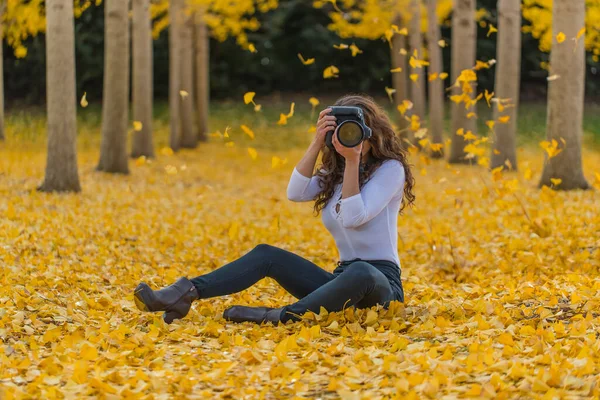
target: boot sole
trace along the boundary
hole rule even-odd
[[[134,301],[136,305],[137,308],[141,311],[149,312],[151,311],[148,307],[145,302],[144,296],[146,289],[147,291],[147,286],[140,283],[134,292]]]

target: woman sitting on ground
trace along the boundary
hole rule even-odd
[[[282,323],[301,320],[301,315],[308,311],[319,313],[321,306],[331,313],[348,307],[367,308],[380,304],[388,308],[391,301],[405,302],[397,247],[397,221],[399,212],[414,202],[413,188],[414,180],[405,152],[384,111],[369,96],[349,95],[339,99],[334,106],[352,106],[362,108],[366,125],[371,128],[372,136],[355,147],[345,147],[338,140],[336,119],[327,108],[319,114],[315,137],[305,154],[292,172],[287,191],[290,201],[315,201],[314,208],[317,213],[321,212],[323,223],[333,236],[339,252],[340,260],[332,273],[295,254],[267,244],[260,244],[241,257],[213,271],[189,280],[183,277],[168,287],[154,291],[145,283],[140,283],[134,292],[136,306],[143,311],[165,311],[163,319],[168,323],[187,315],[194,300],[210,298],[240,292],[266,277],[272,278],[297,299],[295,303],[278,308],[233,306],[224,311],[223,317],[227,320],[238,322],[244,321]],[[333,150],[325,146],[326,133],[334,129]],[[317,173],[312,175],[320,150],[323,150],[322,164]]]

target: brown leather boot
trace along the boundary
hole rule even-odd
[[[192,302],[199,298],[198,292],[192,282],[183,276],[173,284],[160,290],[154,291],[144,282],[140,283],[136,288],[134,294],[135,303],[138,309],[151,312],[162,311],[166,311],[162,319],[168,324],[172,323],[174,319],[181,319],[187,315],[191,307]]]
[[[232,306],[224,311],[223,315],[224,319],[235,322],[241,322],[248,321],[260,324],[263,322],[271,322],[276,326],[280,321],[280,317],[283,307],[278,308],[264,307],[233,306]]]

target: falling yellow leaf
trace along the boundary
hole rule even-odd
[[[324,79],[335,78],[339,77],[339,69],[336,67],[332,65],[324,69],[323,73],[323,77]]]
[[[291,118],[294,114],[294,110],[295,104],[293,101],[290,106],[290,111],[287,115],[285,114],[280,114],[280,118],[277,124],[282,125],[286,125],[287,123],[288,118]]]
[[[401,48],[399,51],[400,54],[406,56],[408,54],[406,49],[405,48]]]
[[[259,104],[255,104],[254,106],[254,110],[255,112],[259,112],[261,111],[261,107],[263,107]]]
[[[86,98],[86,93],[85,91],[81,99],[80,104],[83,108],[87,107],[88,106],[88,102]]]
[[[436,73],[429,73],[429,77],[428,79],[429,81],[433,81],[437,79],[438,78],[438,74]]]
[[[470,112],[466,115],[467,119],[477,118],[477,116],[475,112]]]
[[[559,44],[564,42],[566,38],[566,36],[563,32],[559,32],[556,36],[556,39]]]
[[[287,159],[287,158],[282,159],[282,158],[275,156],[273,156],[272,159],[272,168],[274,168],[274,169],[286,164],[288,160]]]
[[[314,108],[319,105],[319,99],[318,99],[315,97],[311,97],[308,101],[313,108]]]
[[[396,67],[398,68],[391,69],[390,72],[393,73],[397,73],[402,72],[402,68],[400,67]]]
[[[179,92],[182,99],[185,99],[189,94],[188,92],[184,90],[180,90],[180,92]]]
[[[561,77],[557,74],[555,74],[547,77],[547,81],[554,81],[560,78]]]
[[[427,134],[428,130],[425,128],[421,128],[414,133],[414,137],[418,139],[424,139]],[[424,147],[423,145],[422,147]]]
[[[487,89],[486,89],[484,94],[486,101],[488,105],[488,107],[491,107],[491,103],[490,102],[494,95],[494,92],[490,93],[489,93]]]
[[[392,95],[397,91],[395,89],[391,88],[390,88],[386,86],[385,89],[386,92],[391,103],[392,101],[393,103],[393,99]]]
[[[295,103],[293,101],[290,105],[290,110],[288,114],[287,115],[288,118],[292,117],[294,114]]]
[[[445,80],[448,76],[448,74],[444,72],[443,72],[439,74],[439,77],[441,80]]]
[[[553,185],[557,187],[562,183],[562,179],[558,178],[552,178],[550,179]]]
[[[257,50],[254,44],[250,43],[248,46],[248,50],[252,53],[256,53],[257,51]]]
[[[417,115],[412,115],[410,119],[411,124],[410,125],[409,129],[413,131],[416,131],[420,129],[421,124],[420,117]]]
[[[353,42],[351,46],[350,44],[350,48],[349,46],[352,56],[354,57],[358,54],[363,53],[363,51],[358,48]]]
[[[559,146],[558,142],[554,139],[550,140],[552,141],[544,141],[540,142],[540,147],[541,147],[545,150],[548,157],[548,158],[552,158],[556,156],[563,151],[557,146]]]
[[[253,160],[256,160],[258,155],[257,150],[251,147],[248,147],[247,149],[248,153]]]
[[[403,100],[403,102],[397,106],[398,111],[400,112],[403,117],[408,109],[409,110],[412,109],[413,105],[413,104],[411,101],[407,100]]]
[[[255,92],[248,92],[244,94],[244,103],[246,104],[253,103],[254,95],[255,97]]]
[[[501,123],[505,124],[509,122],[510,118],[510,116],[508,115],[504,116],[502,116],[498,118],[498,122]]]
[[[306,65],[310,65],[314,63],[315,62],[315,58],[311,58],[305,59],[304,58],[300,53],[297,53],[298,57],[303,64]]]
[[[250,128],[245,125],[241,125],[240,127],[244,133],[250,137],[252,139],[256,138],[254,133]]]
[[[438,41],[438,45],[443,48],[445,48],[447,45],[446,41],[442,39]]]
[[[487,35],[488,38],[492,33],[494,33],[498,32],[497,28],[495,28],[490,22],[489,29]]]
[[[417,82],[417,81],[419,77],[419,75],[417,74],[410,74],[410,79],[415,82]]]
[[[333,47],[340,50],[344,49],[348,49],[349,46],[346,44],[342,44],[344,43],[337,45],[333,45]]]
[[[138,121],[133,121],[133,125],[134,131],[140,132],[143,128],[143,126],[142,122]]]

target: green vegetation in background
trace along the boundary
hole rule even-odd
[[[230,126],[231,140],[240,145],[280,150],[307,145],[314,134],[308,132],[310,125],[315,123],[318,112],[335,101],[333,97],[320,99],[321,103],[313,114],[306,98],[299,95],[297,99],[290,95],[290,102],[286,99],[276,101],[257,98],[258,103],[262,103],[262,112],[255,113],[252,106],[243,104],[243,99],[215,102],[211,104],[210,121],[209,125],[211,133],[224,132]],[[25,109],[13,109],[7,115],[7,145],[11,144],[44,147],[46,142],[46,125],[44,108],[29,107]],[[546,128],[546,104],[533,102],[522,104],[519,111],[519,121],[518,142],[520,146],[537,146],[540,140],[545,140]],[[101,109],[100,104],[92,103],[87,108],[78,110],[78,146],[83,148],[100,146]],[[586,104],[584,123],[584,147],[600,147],[600,104]],[[159,101],[155,106],[154,115],[155,145],[157,149],[168,146],[168,103]],[[492,118],[490,108],[481,105],[478,111],[478,131],[484,135],[490,131],[484,122]],[[295,113],[285,126],[277,125],[280,113],[288,114],[291,102],[296,101]],[[395,118],[399,115],[386,97],[376,99],[387,109],[389,117]],[[256,139],[252,140],[239,129],[242,124],[248,126],[256,134]],[[449,112],[446,111],[446,127],[450,127]],[[211,141],[223,140],[216,137],[210,137]],[[447,130],[444,138],[450,138]]]

